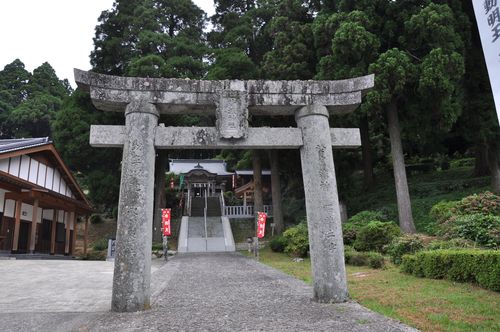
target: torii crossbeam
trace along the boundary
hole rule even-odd
[[[288,81],[236,80],[214,81],[175,79],[118,77],[98,74],[75,69],[75,79],[79,87],[89,92],[95,107],[105,111],[125,112],[125,126],[91,126],[90,144],[96,147],[123,147],[123,155],[118,217],[117,239],[113,286],[112,311],[138,311],[150,306],[150,277],[155,149],[300,149],[306,205],[311,259],[313,273],[314,299],[323,302],[342,302],[348,299],[340,214],[332,148],[353,148],[360,145],[359,129],[330,129],[328,119],[330,114],[344,114],[355,110],[361,102],[363,96],[374,84],[374,75],[338,81]],[[216,127],[172,127],[158,126],[159,114],[216,114]],[[249,115],[286,115],[295,116],[298,128],[250,128],[248,122]]]

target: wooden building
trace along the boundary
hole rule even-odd
[[[48,138],[29,138],[27,139],[8,139],[0,140],[0,251],[15,253],[37,253],[73,255],[76,241],[76,226],[77,218],[85,218],[85,248],[87,235],[88,217],[92,211],[92,207],[66,165],[52,143]]]

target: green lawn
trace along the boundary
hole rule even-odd
[[[401,321],[424,331],[500,331],[500,294],[480,288],[470,284],[455,283],[450,281],[420,278],[400,273],[397,267],[391,265],[385,269],[377,270],[366,267],[347,266],[348,284],[351,297],[363,305],[374,311]],[[310,265],[310,260],[306,259],[302,262],[293,262],[291,258],[284,254],[275,253],[266,248],[261,251],[260,262],[271,266],[306,282],[311,284]]]

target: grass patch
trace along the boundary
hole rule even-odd
[[[372,310],[386,316],[394,318],[424,331],[500,331],[500,294],[477,287],[471,284],[421,278],[401,273],[398,268],[390,265],[386,269],[378,270],[365,267],[347,266],[348,285],[350,294],[353,299]],[[260,251],[260,261],[308,283],[312,282],[309,258],[301,262],[293,262],[291,258],[285,254],[273,252],[266,248]]]

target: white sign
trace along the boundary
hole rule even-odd
[[[495,102],[496,110],[499,123],[500,123],[500,0],[473,0],[473,4],[478,27],[489,76]]]

